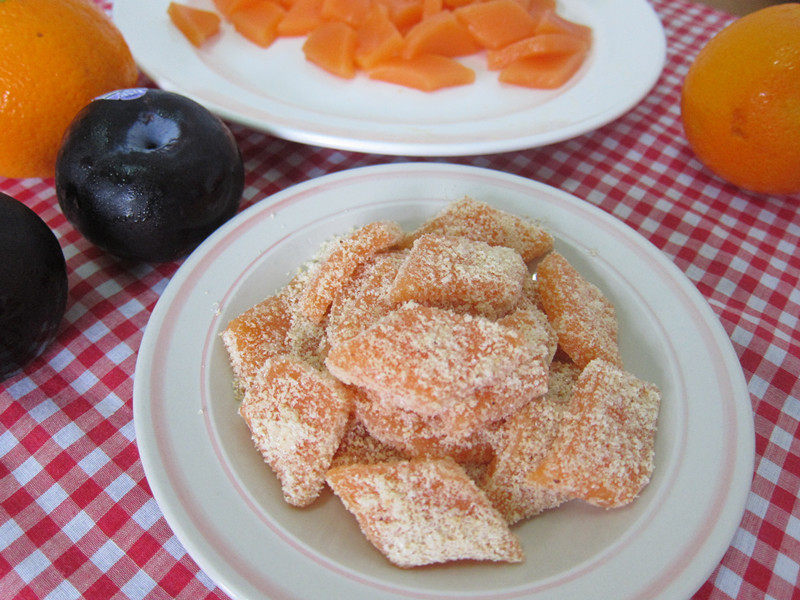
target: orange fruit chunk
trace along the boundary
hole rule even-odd
[[[475,78],[474,71],[455,60],[444,56],[434,55],[420,55],[409,59],[395,58],[389,59],[376,65],[367,71],[370,78],[429,92],[444,88],[471,84]]]
[[[523,57],[512,62],[503,68],[499,74],[499,82],[537,89],[556,89],[561,87],[577,73],[584,61],[586,53],[577,51],[572,53],[562,54],[552,54]]]
[[[463,237],[473,240],[485,242],[492,246],[505,246],[516,250],[522,257],[525,262],[529,262],[543,255],[552,248],[553,240],[551,235],[532,221],[495,208],[485,203],[466,197],[458,201],[450,203],[439,213],[407,237],[405,244],[409,244],[422,235],[427,234],[435,234],[454,237]]]
[[[285,9],[278,4],[269,0],[259,0],[261,1],[238,5],[228,17],[235,29],[244,37],[255,44],[263,48],[269,47],[278,35],[278,25],[285,15]]]
[[[277,29],[279,36],[295,36],[306,35],[322,24],[323,20],[321,13],[323,0],[296,0],[292,6],[288,8],[286,13],[278,25]]]
[[[536,273],[539,295],[543,309],[557,334],[560,348],[580,367],[584,367],[596,357],[618,365],[622,364],[617,341],[617,321],[614,306],[597,287],[589,282],[560,254],[552,252],[539,263]]]
[[[409,567],[466,559],[517,562],[522,560],[523,552],[518,539],[511,533],[502,517],[462,468],[450,459],[418,459],[368,465],[353,465],[331,469],[327,475],[328,483],[347,509],[353,514],[367,539],[395,565]]]
[[[219,33],[221,19],[216,13],[174,2],[170,2],[167,12],[172,22],[194,46],[199,48],[210,38]]]
[[[498,49],[524,38],[532,36],[536,31],[538,22],[524,7],[514,0],[489,0],[485,2],[473,3],[455,10],[455,16],[464,24],[471,34],[485,49]]]
[[[0,75],[0,177],[50,177],[54,175],[56,156],[66,129],[78,112],[95,97],[110,91],[133,86],[137,82],[138,72],[125,40],[109,18],[95,3],[88,0],[8,0],[0,3],[0,54],[3,58]]]
[[[612,364],[599,359],[586,366],[574,385],[571,400],[564,410],[559,431],[549,452],[529,474],[529,481],[564,491],[591,504],[607,508],[619,507],[632,502],[649,480],[653,470],[654,440],[661,395],[655,385],[643,381]]]
[[[517,333],[487,319],[409,302],[388,314],[360,333],[330,349],[325,364],[336,377],[346,383],[366,388],[399,407],[427,416],[440,414],[464,404],[478,389],[505,380],[520,364],[530,362],[530,351]]]
[[[257,373],[240,406],[240,413],[249,427],[255,446],[279,478],[285,500],[295,506],[306,506],[316,499],[324,484],[326,472],[346,430],[352,410],[352,396],[345,387],[328,374],[316,369],[299,359],[284,355],[279,355],[268,359]]]
[[[389,296],[388,292],[406,255],[406,252],[384,252],[376,255],[368,262],[358,268],[349,282],[336,294],[330,308],[326,333],[329,344],[333,346],[355,335],[392,310],[396,305]]]
[[[502,48],[487,51],[487,64],[489,69],[494,70],[502,69],[517,60],[528,57],[541,56],[561,55],[587,52],[589,45],[587,41],[574,35],[562,33],[542,33],[518,41]]]
[[[390,298],[398,304],[412,300],[422,304],[485,316],[489,318],[497,318],[509,312],[518,303],[522,293],[523,281],[528,274],[527,267],[518,253],[510,248],[491,246],[483,242],[461,238],[432,235],[423,235],[415,240],[389,291]]]
[[[720,177],[747,190],[769,194],[794,194],[800,192],[800,112],[798,105],[800,93],[800,4],[782,3],[750,13],[733,22],[710,40],[693,61],[684,81],[681,97],[681,115],[687,140],[699,160]]]
[[[358,67],[362,69],[368,69],[381,62],[400,54],[403,47],[403,38],[395,25],[389,18],[385,5],[373,4],[357,31],[357,42],[354,54],[354,58]]]
[[[303,315],[314,323],[321,323],[325,316],[335,296],[350,279],[359,266],[370,260],[372,256],[395,245],[402,239],[403,233],[402,228],[396,223],[388,221],[378,221],[363,226],[347,236],[334,240],[329,250],[311,274],[298,302],[298,308]],[[331,22],[320,27],[316,31],[329,26],[349,28],[355,34],[346,24]]]
[[[411,28],[405,35],[405,42],[402,56],[407,59],[428,54],[451,57],[457,57],[477,53],[481,48],[475,41],[469,30],[449,11],[443,10],[424,18]]]

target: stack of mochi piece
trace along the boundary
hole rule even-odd
[[[286,286],[231,321],[221,334],[242,400],[238,411],[248,426],[254,445],[277,476],[286,502],[299,507],[312,505],[327,484],[351,512],[368,540],[398,567],[412,567],[455,560],[523,561],[523,549],[511,526],[572,499],[609,509],[632,503],[650,479],[654,463],[654,442],[661,395],[657,387],[624,370],[617,342],[617,320],[613,304],[554,249],[552,236],[538,224],[468,197],[454,202],[411,233],[390,221],[374,221],[329,242]]]

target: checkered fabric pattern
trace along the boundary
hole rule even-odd
[[[539,149],[449,160],[514,173],[558,187],[604,209],[640,232],[674,261],[705,296],[731,338],[745,373],[755,414],[756,458],[754,477],[743,520],[720,564],[694,597],[698,599],[798,598],[800,566],[800,325],[800,199],[749,194],[711,175],[694,157],[684,139],[679,112],[680,86],[692,59],[709,38],[732,20],[730,15],[684,0],[651,0],[665,27],[669,46],[666,67],[651,93],[635,108],[611,124],[575,139]],[[67,313],[56,341],[20,374],[0,384],[0,598],[51,599],[165,598],[222,599],[227,596],[196,565],[167,525],[147,485],[135,442],[131,397],[135,359],[149,315],[179,263],[125,267],[87,242],[64,218],[58,207],[52,180],[0,180],[0,190],[31,206],[55,231],[67,261],[70,291]],[[292,184],[347,168],[407,159],[339,151],[291,143],[239,126],[233,126],[246,162],[247,179],[243,207]]]

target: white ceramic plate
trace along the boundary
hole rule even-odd
[[[368,79],[362,75],[353,80],[341,80],[305,61],[301,48],[303,38],[281,38],[266,50],[249,43],[225,23],[221,35],[202,50],[195,49],[169,21],[166,11],[169,0],[114,0],[113,16],[140,67],[161,87],[188,95],[223,117],[292,141],[348,150],[415,156],[473,155],[534,147],[571,138],[606,124],[636,105],[655,83],[664,65],[666,44],[662,25],[647,0],[564,0],[559,3],[559,13],[594,28],[594,46],[585,66],[564,88],[554,91],[537,91],[499,84],[496,72],[487,72],[483,56],[468,57],[464,62],[476,70],[476,84],[426,93]],[[186,4],[211,9],[212,0],[184,0]]]
[[[613,598],[617,600],[686,598],[702,584],[723,555],[739,523],[751,481],[754,453],[752,413],[742,371],[726,334],[697,289],[659,251],[631,229],[590,204],[543,184],[495,171],[453,165],[412,163],[362,168],[325,176],[291,187],[247,209],[216,232],[190,256],[171,280],[151,317],[139,352],[134,389],[134,415],[138,445],[148,481],[165,517],[191,555],[214,580],[236,599],[279,598],[318,599],[459,598],[490,599]],[[656,446],[656,467],[651,483],[631,506],[608,512],[575,502],[515,527],[528,557],[523,565],[457,563],[415,570],[393,568],[361,535],[354,520],[329,491],[310,509],[295,509],[283,502],[277,480],[253,448],[233,394],[232,376],[219,334],[228,321],[282,286],[300,263],[312,257],[324,240],[376,219],[395,219],[409,229],[465,193],[517,214],[539,218],[557,237],[557,247],[617,305],[622,352],[627,370],[658,384],[663,395]]]

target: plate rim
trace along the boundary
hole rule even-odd
[[[609,219],[616,225],[625,227],[659,257],[664,267],[670,269],[684,287],[683,292],[689,295],[703,313],[707,325],[721,344],[719,348],[726,366],[738,380],[731,385],[747,398],[748,406],[733,405],[737,412],[748,409],[751,419],[736,421],[744,430],[743,440],[749,448],[737,448],[740,454],[750,458],[749,467],[739,464],[734,476],[738,497],[733,504],[728,496],[728,513],[739,514],[735,524],[729,524],[730,535],[715,530],[715,558],[701,575],[695,575],[698,588],[713,570],[728,547],[743,514],[751,482],[754,458],[754,439],[752,413],[743,373],[729,338],[705,299],[682,271],[645,238],[624,223],[595,206],[561,190],[519,176],[484,168],[443,163],[394,163],[351,169],[323,176],[294,185],[247,208],[222,227],[197,249],[176,272],[164,290],[150,318],[154,328],[148,322],[137,359],[136,373],[150,372],[146,364],[149,347],[157,334],[155,329],[162,312],[166,312],[170,296],[207,252],[231,229],[263,211],[270,211],[283,200],[295,194],[313,190],[332,180],[346,181],[349,177],[356,177],[366,172],[383,172],[394,173],[412,169],[440,172],[456,175],[466,173],[480,174],[499,181],[512,180],[530,187],[542,189],[581,203],[581,210],[586,210],[596,218]],[[147,478],[156,500],[177,537],[205,571],[220,573],[214,565],[209,565],[203,556],[197,556],[197,547],[173,524],[175,507],[162,505],[164,482],[154,476],[158,466],[152,456],[153,448],[139,446],[140,454]],[[137,376],[134,380],[133,407],[137,443],[147,437],[142,415],[146,401],[140,380]],[[224,585],[218,576],[213,580],[224,589]]]

